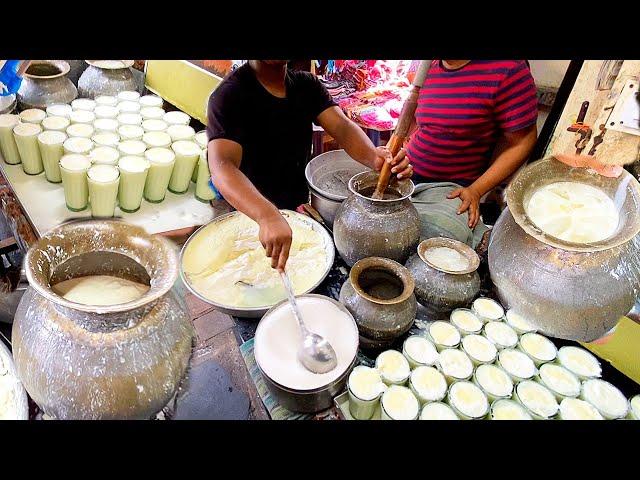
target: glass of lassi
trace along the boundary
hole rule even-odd
[[[87,178],[92,217],[113,217],[115,212],[116,203],[120,178],[118,168],[111,165],[94,165],[89,168],[87,172]]]
[[[19,114],[21,122],[27,123],[40,124],[46,117],[46,111],[36,108],[24,110]]]
[[[49,130],[39,134],[37,138],[46,179],[52,183],[59,183],[62,181],[59,164],[60,160],[64,154],[63,144],[67,137],[64,132]]]
[[[188,189],[193,172],[200,157],[201,150],[195,142],[183,140],[179,140],[171,145],[176,157],[174,167],[168,188],[172,193],[179,194],[185,193]]]
[[[215,194],[209,185],[209,181],[211,177],[207,159],[207,150],[202,150],[199,158],[197,167],[193,172],[197,173],[196,182],[196,188],[195,195],[198,200],[207,203],[215,198]]]
[[[120,172],[120,181],[118,197],[120,209],[128,213],[133,213],[139,209],[141,204],[146,180],[150,166],[150,162],[143,157],[139,156],[125,156],[119,159],[118,165]]]
[[[26,174],[33,175],[40,174],[43,170],[43,166],[37,139],[38,135],[42,132],[42,127],[36,123],[20,123],[15,126],[13,130],[15,142],[19,151],[23,169]]]
[[[49,116],[44,119],[41,124],[44,130],[51,130],[55,131],[66,132],[67,127],[70,125],[70,121],[67,117],[59,116]]]
[[[12,165],[21,163],[20,154],[15,141],[13,130],[20,122],[19,116],[11,114],[2,114],[0,117],[0,149],[5,163]]]
[[[87,208],[88,200],[88,192],[87,171],[91,166],[91,162],[88,156],[79,154],[67,154],[62,157],[60,161],[60,169],[66,204],[68,209],[72,211],[81,211]]]
[[[46,109],[46,114],[50,116],[59,116],[69,118],[73,110],[71,106],[67,104],[51,104]]]
[[[148,172],[144,190],[144,198],[151,203],[158,203],[164,200],[174,166],[175,160],[175,154],[170,150],[166,148],[151,148],[145,152],[145,158],[149,161],[150,165]]]

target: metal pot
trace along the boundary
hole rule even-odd
[[[508,209],[503,212],[492,231],[488,253],[490,273],[502,303],[524,315],[539,331],[550,336],[587,342],[600,338],[615,326],[619,319],[631,310],[640,292],[640,184],[625,170],[619,178],[607,178],[580,168],[571,168],[551,157],[531,164],[520,172],[509,187],[507,194]],[[620,222],[617,232],[608,239],[588,244],[567,242],[543,233],[526,215],[525,206],[534,192],[541,187],[559,181],[573,181],[588,184],[598,188],[611,197],[620,208]]]
[[[79,96],[93,99],[98,96],[105,95],[116,95],[122,91],[137,91],[138,87],[131,68],[134,63],[134,60],[117,60],[113,61],[95,60],[85,60],[89,65],[80,77],[78,84]]]
[[[480,289],[480,278],[477,272],[480,260],[476,252],[467,245],[457,240],[446,238],[431,238],[421,242],[418,247],[418,252],[410,257],[405,266],[409,269],[415,281],[415,292],[418,302],[425,307],[429,317],[434,320],[447,318],[453,309],[468,306],[477,295]],[[455,250],[467,258],[469,265],[467,269],[460,271],[448,271],[433,264],[426,259],[424,254],[431,247],[447,247]]]
[[[178,274],[176,247],[163,237],[149,235],[142,228],[113,220],[91,220],[65,224],[48,232],[28,252],[25,259],[26,274],[30,284],[19,305],[12,330],[14,357],[19,375],[28,393],[47,415],[59,419],[147,419],[164,407],[174,395],[188,367],[194,336],[186,304],[171,291]],[[150,290],[140,298],[127,303],[108,306],[94,306],[75,303],[57,295],[50,286],[70,278],[97,274],[113,275],[152,285]]]
[[[190,280],[184,271],[183,264],[183,258],[189,246],[198,235],[205,229],[213,224],[217,224],[242,213],[234,211],[219,216],[207,224],[201,227],[192,234],[182,248],[180,255],[180,276],[184,284],[190,292],[203,301],[213,306],[218,310],[222,312],[233,316],[247,318],[261,318],[274,305],[269,305],[257,307],[238,307],[229,305],[221,304],[206,298],[193,288]],[[310,217],[288,210],[281,210],[282,215],[296,220],[305,224],[310,228],[320,234],[323,240],[326,257],[326,268],[322,275],[318,280],[306,293],[312,292],[322,283],[330,271],[333,265],[335,257],[335,248],[331,237],[324,227]]]
[[[410,329],[416,317],[417,305],[414,289],[415,284],[410,272],[400,264],[390,259],[377,257],[370,257],[359,261],[352,267],[348,278],[342,286],[339,297],[340,301],[354,317],[361,336],[371,340],[380,348],[391,344]]]
[[[368,168],[352,158],[343,150],[336,150],[324,153],[313,158],[307,165],[305,169],[305,175],[309,188],[312,206],[318,211],[325,222],[332,226],[338,209],[341,204],[349,195],[348,182],[354,175],[368,170]]]
[[[17,104],[16,94],[11,94],[13,95],[0,96],[0,115],[5,114],[9,114],[13,112]]]
[[[69,103],[75,99],[78,95],[78,91],[67,75],[70,71],[70,67],[68,63],[62,60],[33,60],[23,76],[23,80],[17,93],[18,105],[20,110],[32,108],[46,109],[47,106],[58,103]]]
[[[336,247],[341,256],[349,266],[364,258],[375,256],[389,258],[403,264],[417,247],[420,237],[420,223],[417,211],[410,200],[414,190],[414,185],[410,180],[394,181],[390,187],[395,193],[391,199],[375,200],[369,196],[375,188],[378,178],[378,173],[369,171],[355,175],[349,182],[350,196],[340,207],[336,215],[333,228]]]
[[[313,413],[330,408],[333,404],[333,398],[344,390],[349,374],[357,362],[357,355],[355,355],[349,366],[338,378],[329,384],[320,388],[309,390],[297,390],[286,387],[272,380],[262,369],[256,360],[256,363],[270,391],[277,399],[279,404],[291,411],[305,413]],[[297,297],[310,297],[321,298],[329,301],[335,305],[341,310],[347,314],[355,326],[355,322],[349,312],[344,306],[332,299],[321,295],[311,294],[305,294]],[[288,302],[288,300],[284,300],[273,307],[265,314],[264,318],[266,318],[276,309]],[[260,339],[260,324],[257,325],[255,338]]]
[[[7,323],[12,323],[19,303],[23,295],[26,291],[29,285],[26,278],[24,271],[21,271],[20,279],[14,289],[10,292],[6,292],[0,293],[0,322]]]
[[[27,396],[26,392],[19,378],[10,350],[6,347],[0,338],[0,375],[11,375],[16,380],[14,384],[13,395],[16,408],[16,416],[11,419],[18,420],[29,420],[29,412]]]

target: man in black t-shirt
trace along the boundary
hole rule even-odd
[[[208,159],[214,185],[231,205],[257,222],[260,228],[259,238],[272,262],[273,267],[283,270],[289,254],[292,233],[290,227],[277,209],[281,208],[294,209],[309,199],[303,170],[310,158],[312,139],[312,122],[320,125],[358,162],[379,171],[385,161],[391,162],[398,178],[411,178],[412,168],[407,159],[399,156],[392,160],[387,148],[374,146],[362,129],[346,117],[317,78],[308,72],[287,70],[287,60],[252,60],[230,73],[211,95],[208,107]]]

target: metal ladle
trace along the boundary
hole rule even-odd
[[[295,317],[299,324],[303,338],[302,343],[298,351],[298,359],[306,369],[314,373],[319,374],[326,373],[337,367],[337,357],[335,351],[328,341],[319,335],[309,331],[304,323],[296,301],[294,292],[287,274],[282,270],[280,274],[292,308]]]

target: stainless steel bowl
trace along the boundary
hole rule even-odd
[[[283,386],[271,379],[262,369],[256,358],[256,364],[266,383],[270,391],[277,399],[280,404],[292,412],[309,413],[314,413],[328,408],[332,406],[334,397],[344,390],[349,374],[357,362],[357,347],[356,353],[348,368],[334,381],[322,387],[310,390],[298,390]],[[354,327],[357,331],[357,326],[353,317],[347,309],[340,303],[328,297],[315,294],[306,294],[298,297],[306,297],[321,298],[329,301],[335,305],[342,311],[347,314]],[[289,301],[283,300],[268,310],[264,316],[265,319],[275,310]],[[258,326],[256,330],[255,339],[259,338],[262,321]]]
[[[233,216],[241,215],[236,211],[219,216],[193,233],[184,245],[180,254],[180,276],[187,289],[197,297],[203,301],[213,306],[218,310],[233,316],[249,318],[260,318],[274,305],[267,305],[256,307],[238,307],[230,305],[221,304],[206,298],[194,289],[184,271],[183,264],[184,253],[194,238],[204,229],[212,224],[219,223]],[[306,294],[316,289],[325,279],[333,265],[335,258],[335,247],[332,238],[324,227],[319,223],[309,217],[290,210],[281,210],[281,213],[285,216],[293,217],[300,221],[305,223],[322,236],[324,245],[327,263],[325,270],[317,282],[310,288],[304,292]]]
[[[328,224],[332,225],[337,211],[340,205],[349,195],[348,183],[352,176],[370,169],[355,160],[347,154],[345,150],[337,150],[324,153],[312,159],[305,168],[305,176],[308,184],[311,197],[311,204]]]
[[[16,415],[15,420],[29,420],[29,411],[26,391],[19,378],[13,359],[11,352],[9,350],[4,344],[2,340],[0,340],[0,365],[3,365],[8,370],[8,374],[13,376],[16,380],[14,388],[14,398],[16,405]]]

